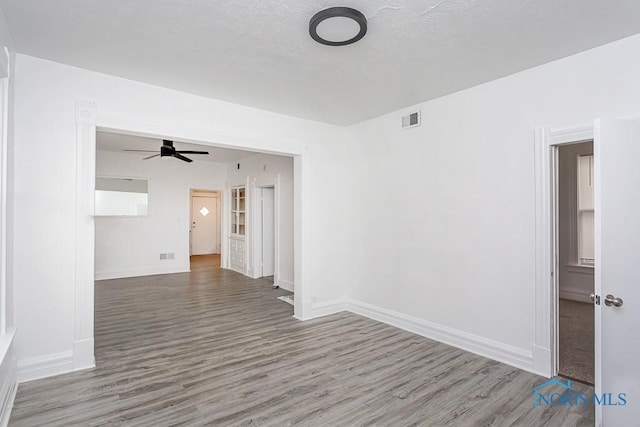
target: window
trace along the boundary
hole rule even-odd
[[[594,170],[593,155],[582,155],[577,157],[578,187],[578,210],[577,214],[578,236],[578,263],[581,265],[593,266],[595,258],[594,241],[594,193],[593,186]]]

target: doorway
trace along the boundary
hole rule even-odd
[[[595,309],[590,297],[594,290],[594,269],[595,261],[594,238],[594,162],[593,140],[583,142],[561,145],[556,148],[556,230],[557,278],[556,354],[558,375],[588,384],[593,386],[595,367],[594,327]]]
[[[192,267],[195,261],[201,264],[204,260],[208,260],[219,263],[220,258],[221,240],[220,197],[219,192],[207,190],[193,189],[190,192],[190,224],[189,231],[190,253],[190,259]]]

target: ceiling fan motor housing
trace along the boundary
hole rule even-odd
[[[173,146],[173,142],[169,140],[163,140],[163,144],[161,147],[161,157],[166,156],[172,156],[174,155],[176,150]]]
[[[161,156],[173,156],[175,152],[175,148],[163,145],[161,148]]]

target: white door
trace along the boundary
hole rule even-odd
[[[217,205],[218,199],[213,197],[206,197],[193,196],[192,201],[191,248],[191,255],[198,255],[218,253],[218,245],[217,226],[218,222],[217,213]]]
[[[594,146],[595,174],[595,230],[596,234],[595,275],[595,293],[600,296],[600,305],[596,305],[595,324],[595,342],[596,346],[595,365],[595,390],[597,396],[605,395],[605,405],[596,405],[596,426],[626,426],[637,425],[640,412],[640,291],[640,219],[640,169],[637,164],[640,157],[640,120],[596,120]],[[612,298],[622,298],[622,307],[615,306],[621,302]]]
[[[274,188],[263,188],[262,191],[262,271],[262,277],[274,275],[274,270],[275,266],[274,259],[275,232],[274,213]]]

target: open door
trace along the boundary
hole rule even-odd
[[[595,393],[600,402],[596,402],[596,426],[624,426],[637,425],[640,412],[640,296],[640,263],[639,257],[640,229],[640,168],[638,164],[640,157],[640,120],[596,120],[594,145],[595,169],[595,294],[596,301],[595,320]]]

